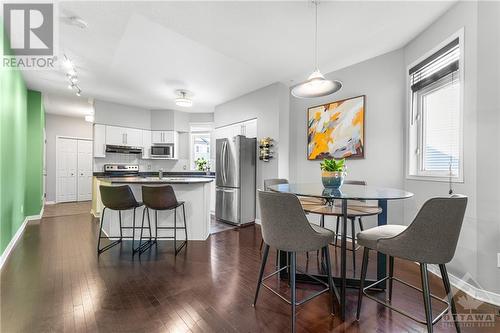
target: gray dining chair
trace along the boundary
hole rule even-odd
[[[288,180],[284,178],[273,178],[271,179],[265,179],[264,182],[264,189],[265,191],[269,191],[269,187],[274,185],[289,184]],[[298,197],[300,202],[303,207],[305,207],[312,204],[320,205],[324,205],[324,200],[318,198],[306,197]],[[262,238],[260,245],[260,249],[261,251],[264,243],[263,239]],[[310,256],[306,252],[307,257]]]
[[[455,304],[451,292],[451,288],[445,264],[451,261],[455,252],[467,204],[467,197],[459,194],[448,197],[440,197],[432,198],[426,201],[412,222],[409,226],[393,225],[385,225],[369,229],[357,234],[358,243],[364,247],[361,275],[356,318],[359,319],[363,295],[407,317],[427,326],[428,332],[432,332],[434,324],[441,319],[444,314],[451,310],[457,332],[461,331],[457,320]],[[392,300],[392,288],[393,280],[397,281],[422,292],[423,296],[426,321],[421,320],[400,309],[396,308],[389,304]],[[389,256],[389,275],[382,279],[364,288],[367,269],[369,249],[383,253]],[[422,283],[422,290],[394,277],[394,256],[419,263]],[[441,299],[430,293],[427,264],[435,264],[439,266],[448,301]],[[388,304],[368,294],[366,290],[387,280],[389,281],[389,287]],[[445,304],[446,308],[433,319],[431,305],[431,297]]]
[[[262,234],[264,241],[264,247],[261,265],[253,305],[256,305],[261,285],[268,289],[291,305],[292,316],[291,321],[291,331],[295,333],[296,327],[295,319],[296,315],[296,307],[328,291],[330,292],[333,314],[333,304],[335,292],[331,271],[331,264],[328,246],[334,235],[332,231],[309,223],[307,219],[297,196],[287,193],[277,193],[258,190],[258,198],[260,206]],[[313,279],[327,287],[298,302],[296,298],[296,253],[318,250],[322,250],[326,259],[328,284],[309,275]],[[289,269],[289,274],[291,293],[290,301],[264,283],[265,280],[285,270]],[[289,264],[268,275],[263,277],[266,263],[271,246],[290,255]]]

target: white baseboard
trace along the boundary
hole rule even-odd
[[[483,302],[495,305],[500,307],[500,295],[477,287],[457,277],[452,274],[448,273],[449,278],[451,285],[467,294],[472,297]],[[436,265],[428,265],[428,270],[435,275],[441,278],[439,267]]]
[[[255,223],[260,225],[261,224],[261,220],[256,218],[255,221]]]
[[[38,220],[42,218],[44,210],[43,204],[41,210],[39,214],[30,216],[26,216],[23,222],[16,232],[3,252],[0,258],[0,270],[2,269],[5,263],[10,255],[12,251],[15,247],[18,241],[24,232],[25,229],[28,222],[34,220]]]
[[[54,201],[45,201],[46,206],[47,205],[52,205],[57,203]]]

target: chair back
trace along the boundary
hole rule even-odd
[[[177,206],[178,202],[175,193],[171,185],[167,185],[165,186],[154,186],[156,187],[148,186],[142,186],[142,197],[144,205],[149,208],[156,210],[162,210],[171,209]]]
[[[288,193],[284,193],[270,192],[259,190],[258,194],[261,216],[261,226],[263,239],[266,244],[279,250],[293,252],[309,251],[319,249],[318,243],[324,242],[324,236],[320,238],[320,234],[315,231],[307,219],[299,200],[295,195]]]
[[[100,185],[100,190],[101,198],[103,205],[107,208],[114,210],[125,210],[140,206],[136,200],[134,195],[131,189],[128,185],[116,186],[108,186]]]
[[[287,184],[289,183],[287,179],[279,178],[276,178],[272,179],[265,179],[264,182],[264,190],[267,191],[268,191],[270,186],[276,185]]]
[[[422,263],[435,264],[445,264],[451,261],[455,252],[463,221],[467,204],[467,196],[455,194],[450,197],[440,197],[432,198],[426,201],[408,228],[400,234],[390,239],[383,239],[378,242],[378,249],[382,252],[390,254],[394,249],[404,258]]]

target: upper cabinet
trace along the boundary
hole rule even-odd
[[[177,142],[177,135],[178,135],[176,131],[151,131],[151,143],[154,144],[176,144]]]
[[[143,151],[142,156],[143,159],[147,159],[151,158],[151,146],[152,136],[152,132],[148,130],[142,130],[142,131]]]
[[[106,133],[106,126],[104,125],[98,124],[94,124],[94,131],[93,152],[93,156],[97,158],[101,158],[105,157]]]
[[[142,137],[143,135],[142,130],[138,129],[129,128],[113,126],[106,126],[106,145],[119,145],[139,147],[143,147],[143,141]]]
[[[249,138],[257,138],[257,119],[253,119],[251,120],[245,121],[230,125],[222,127],[217,128],[215,131],[215,135],[216,139],[223,138],[230,138],[239,135],[243,135]]]

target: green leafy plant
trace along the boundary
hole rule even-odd
[[[339,160],[333,159],[326,159],[321,162],[320,165],[321,170],[331,172],[340,172],[345,170],[345,158]]]
[[[199,171],[203,171],[207,170],[208,166],[208,161],[202,157],[195,160],[196,170]]]

